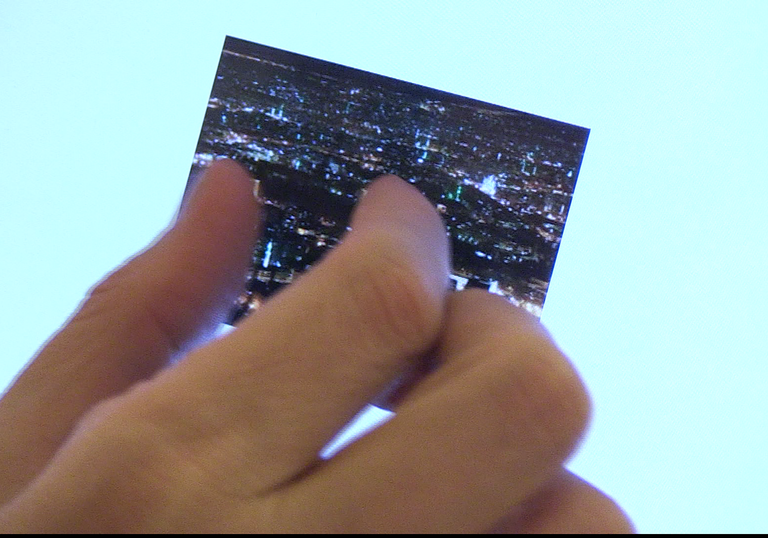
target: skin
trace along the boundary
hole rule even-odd
[[[581,379],[538,321],[497,296],[477,291],[447,292],[450,252],[445,230],[434,209],[413,187],[392,175],[374,182],[355,211],[351,231],[340,246],[294,284],[265,303],[225,338],[207,341],[240,290],[261,217],[247,173],[232,161],[218,161],[204,174],[174,225],[154,244],[97,285],[66,326],[47,343],[0,402],[0,530],[16,532],[632,532],[632,525],[614,501],[562,467],[586,429],[591,405]],[[399,387],[383,399],[397,411],[395,418],[325,462],[316,454],[365,403],[376,400],[399,379]]]

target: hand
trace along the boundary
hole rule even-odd
[[[628,531],[632,526],[612,501],[562,468],[583,432],[589,412],[588,398],[579,378],[538,322],[499,297],[480,292],[448,293],[449,248],[443,224],[428,202],[406,183],[392,176],[378,179],[360,203],[345,242],[291,286],[269,300],[225,337],[200,345],[224,317],[241,288],[259,219],[249,177],[237,164],[220,160],[207,171],[174,226],[154,245],[98,284],[70,322],[44,347],[0,403],[0,528],[14,532],[303,532]],[[398,378],[411,380],[392,420],[324,462],[316,454],[353,415]],[[416,380],[427,355],[438,368]]]

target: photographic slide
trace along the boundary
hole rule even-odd
[[[191,170],[190,180],[212,161],[226,156],[246,165],[256,180],[256,189],[265,202],[266,217],[263,234],[254,251],[243,292],[233,309],[232,324],[323,257],[341,241],[358,196],[375,177],[393,173],[414,185],[436,206],[450,234],[453,251],[452,288],[481,288],[502,296],[537,316],[541,314],[588,136],[588,129],[434,89],[227,36],[224,45]]]

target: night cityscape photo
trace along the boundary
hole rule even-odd
[[[258,194],[264,199],[266,215],[263,234],[254,251],[253,262],[232,317],[233,323],[259,305],[260,301],[289,283],[340,242],[359,194],[376,176],[394,174],[413,184],[437,207],[451,236],[453,252],[452,286],[456,289],[484,288],[539,316],[542,309],[589,133],[588,129],[230,37],[226,38],[191,170],[190,179],[215,159],[227,156],[247,166],[256,180]]]

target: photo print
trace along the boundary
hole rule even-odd
[[[292,281],[340,242],[360,191],[381,174],[394,174],[413,184],[437,207],[451,237],[453,252],[452,288],[485,288],[540,317],[588,137],[588,129],[434,89],[227,36],[224,45],[192,166],[190,181],[212,161],[228,156],[249,168],[266,208],[263,234],[254,251],[243,292],[232,312],[231,324],[258,306],[261,301]]]

